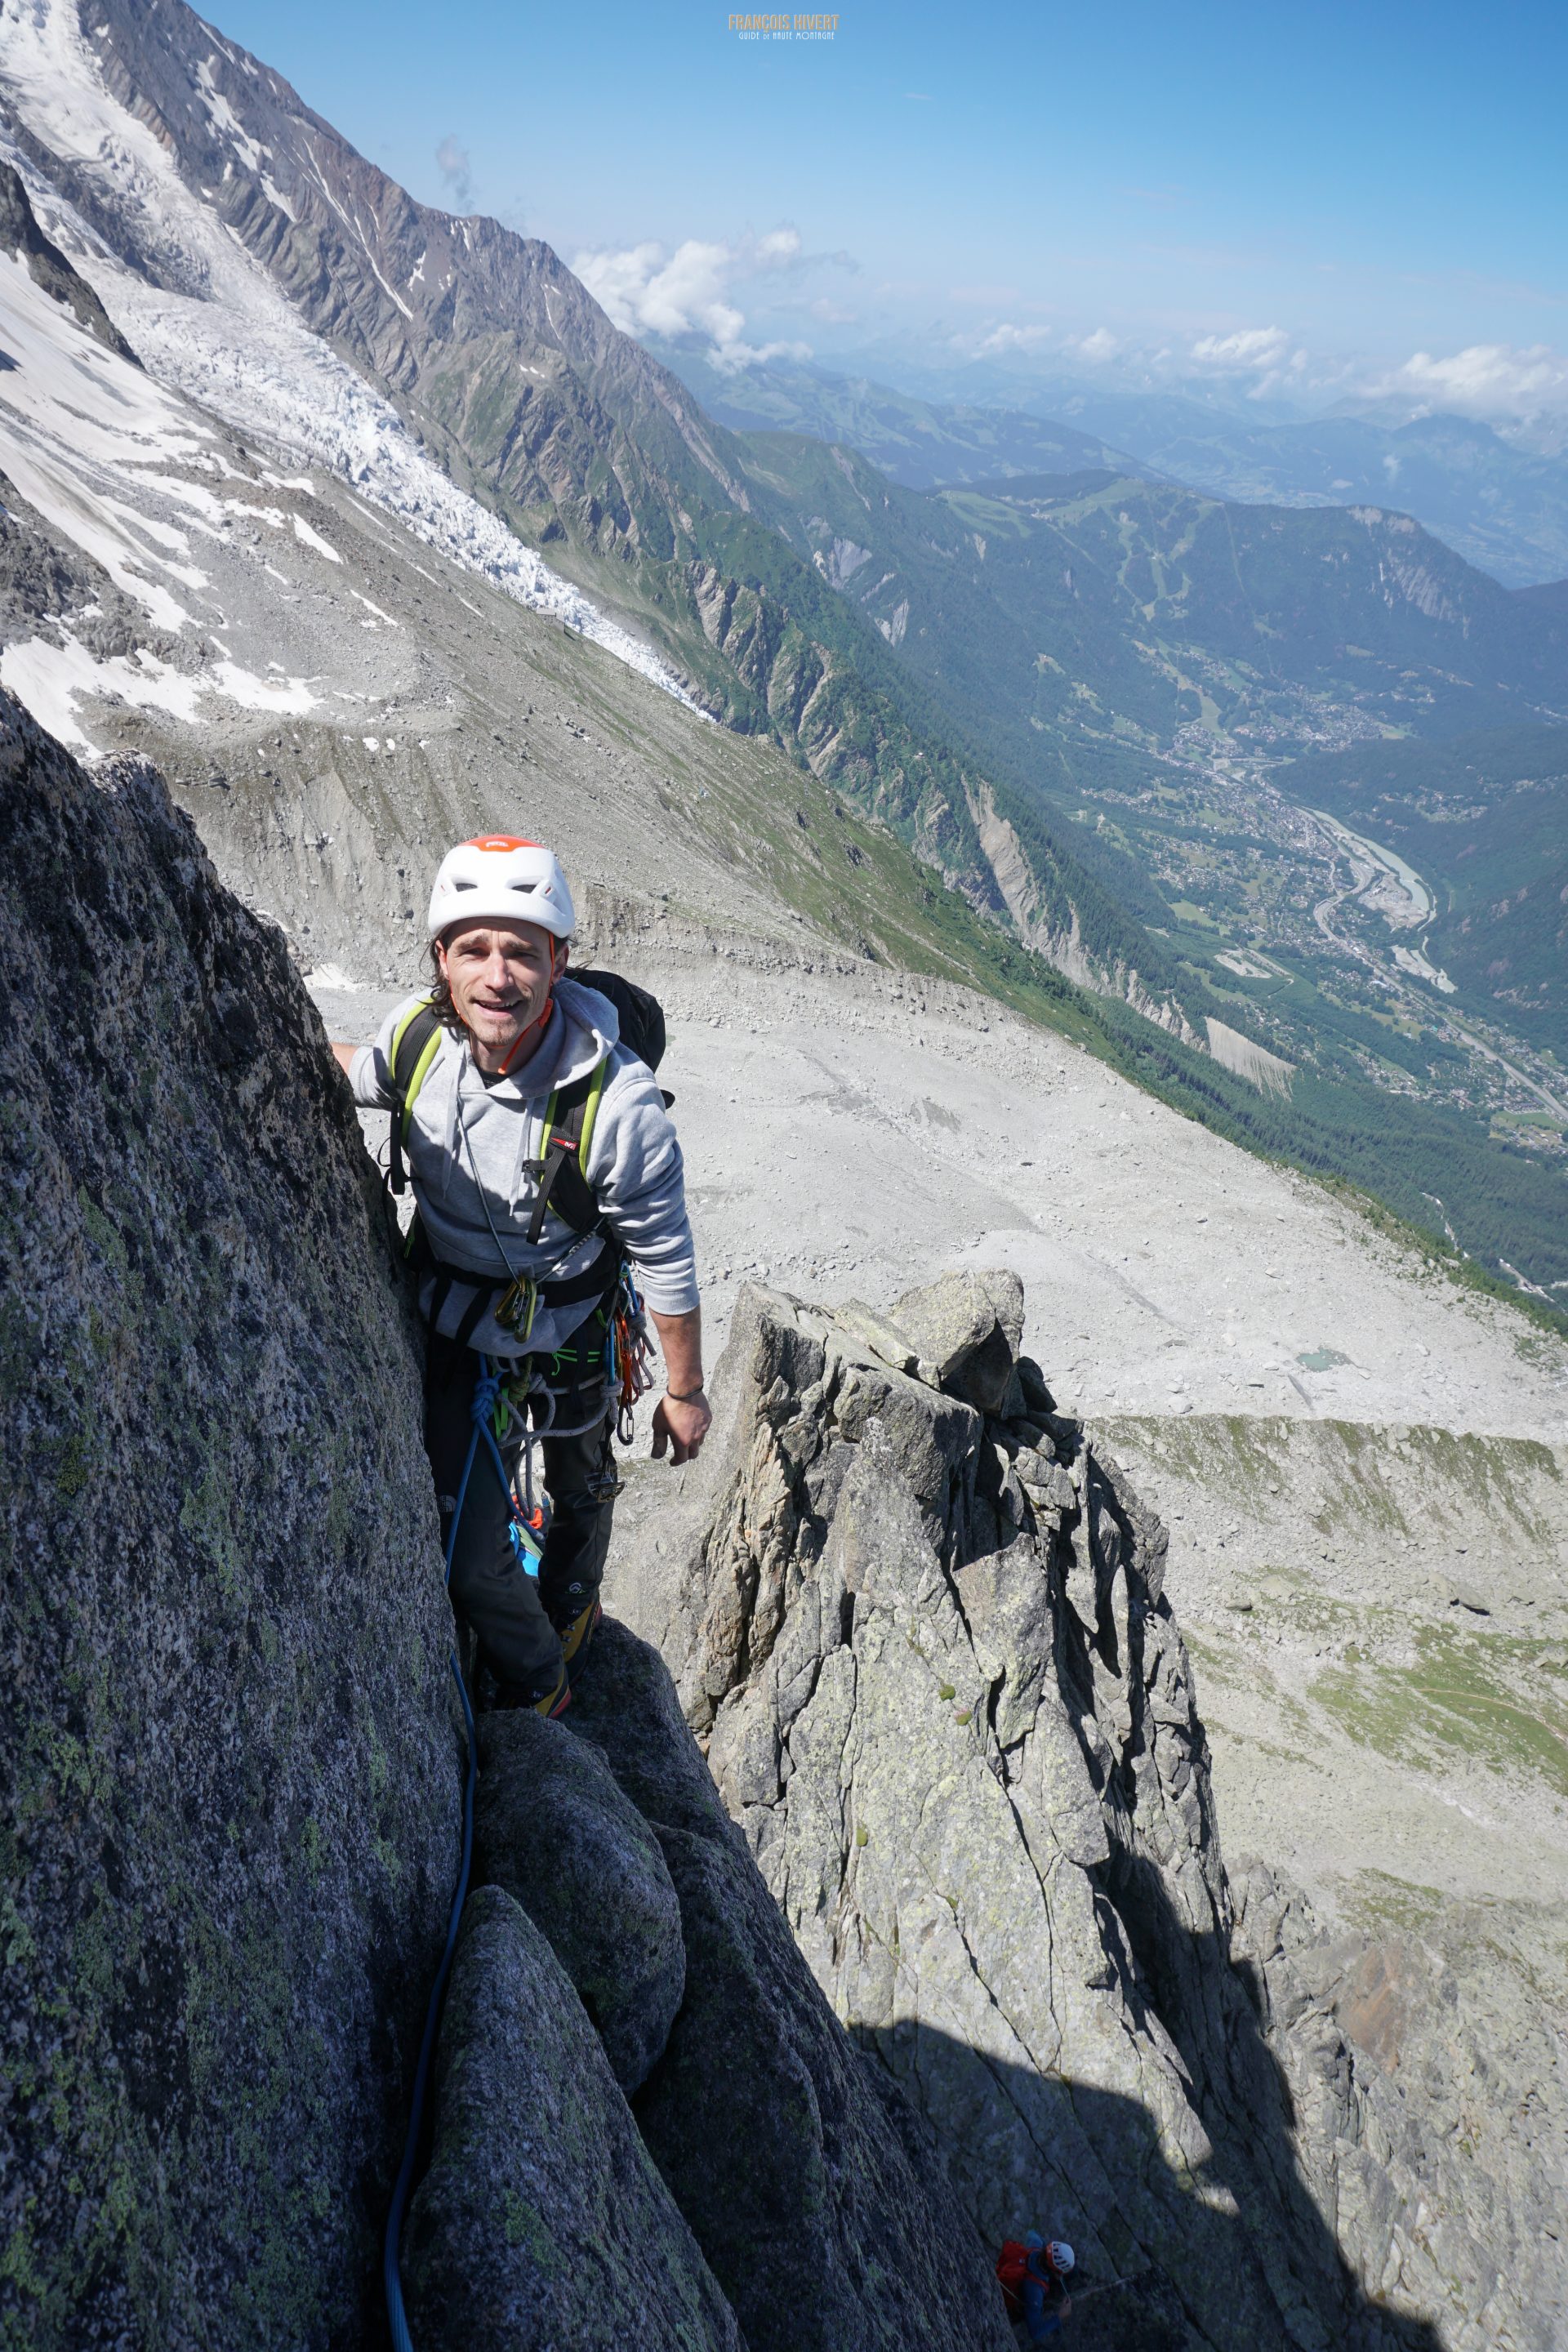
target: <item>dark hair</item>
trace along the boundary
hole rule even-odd
[[[443,971],[439,953],[440,940],[438,937],[428,941],[427,957],[431,976],[430,1006],[443,1025],[455,1032],[461,1032],[464,1026],[454,1006],[448,982]]]

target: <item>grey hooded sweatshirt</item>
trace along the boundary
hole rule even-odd
[[[610,1059],[584,1171],[647,1305],[664,1314],[683,1314],[699,1303],[679,1144],[652,1073],[619,1040],[617,1011],[604,995],[567,977],[557,982],[552,1013],[530,1061],[516,1075],[488,1079],[479,1072],[462,1035],[446,1030],[416,1097],[405,1149],[412,1188],[432,1249],[446,1265],[473,1271],[476,1284],[455,1283],[442,1308],[437,1328],[453,1337],[476,1288],[496,1289],[525,1272],[539,1279],[569,1277],[586,1269],[601,1244],[596,1236],[581,1237],[551,1210],[537,1247],[525,1239],[537,1189],[526,1169],[539,1158],[550,1093]],[[552,1311],[540,1307],[526,1343],[500,1328],[487,1308],[471,1335],[471,1346],[496,1358],[548,1355],[562,1347],[595,1308],[591,1299]],[[391,1059],[394,1033],[416,997],[396,1006],[374,1042],[355,1054],[349,1075],[354,1097],[364,1108],[392,1108]],[[425,1283],[420,1302],[428,1312],[436,1278]]]

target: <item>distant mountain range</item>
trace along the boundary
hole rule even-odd
[[[711,413],[740,427],[767,425],[847,442],[909,487],[924,488],[1013,472],[1071,470],[1083,464],[1167,477],[1228,499],[1303,506],[1373,503],[1407,512],[1468,562],[1510,587],[1527,586],[1568,576],[1568,452],[1503,436],[1485,422],[1433,414],[1411,420],[1340,414],[1306,421],[1274,404],[1197,399],[1190,390],[1120,389],[1104,380],[1058,374],[1023,363],[921,365],[888,352],[839,370],[777,359],[741,370],[719,371],[699,352],[663,343],[663,358],[698,391]],[[1042,456],[1030,459],[1031,435],[1039,436]],[[994,466],[981,463],[987,446],[998,453]]]
[[[748,367],[720,366],[700,350],[649,336],[647,345],[700,396],[708,414],[739,432],[787,430],[856,450],[905,488],[926,488],[1012,474],[1071,473],[1099,467],[1133,476],[1155,471],[1091,431],[1016,409],[929,401],[869,378],[846,376],[811,363],[778,359]]]
[[[1437,414],[1391,427],[1352,415],[1249,426],[1173,399],[1086,400],[1077,421],[1117,436],[1148,466],[1226,499],[1301,505],[1381,504],[1407,512],[1462,556],[1508,586],[1521,587],[1568,575],[1568,461],[1517,447],[1482,421]]]

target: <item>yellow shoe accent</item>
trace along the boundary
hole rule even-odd
[[[602,1616],[602,1607],[596,1596],[561,1633],[563,1655],[569,1671],[575,1663],[580,1664]]]
[[[547,1718],[558,1717],[570,1704],[572,1695],[569,1680],[563,1667],[559,1682],[552,1692],[533,1704],[533,1711]]]

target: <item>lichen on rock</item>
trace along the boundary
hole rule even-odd
[[[432,1486],[418,1439],[418,1357],[353,1113],[280,938],[227,895],[153,772],[131,762],[89,776],[0,697],[1,1432],[6,1557],[0,1614],[7,1704],[0,1717],[5,2055],[0,2154],[0,2342],[34,2348],[116,2343],[169,2346],[353,2343],[374,2305],[376,2241],[402,2133],[411,2058],[456,1874],[459,1757]]]
[[[541,1931],[500,1885],[478,1887],[467,1902],[443,2021],[433,2156],[409,2215],[405,2265],[410,2326],[422,2352],[744,2352],[732,2314],[647,2149],[574,1988]]]
[[[662,2053],[685,1990],[686,1960],[678,1898],[655,1834],[618,1786],[600,1752],[563,1726],[523,1710],[485,1715],[479,1720],[481,1761],[475,1832],[475,1883],[501,1886],[518,1900],[548,1941],[576,1990],[623,2092],[635,2093]]]

